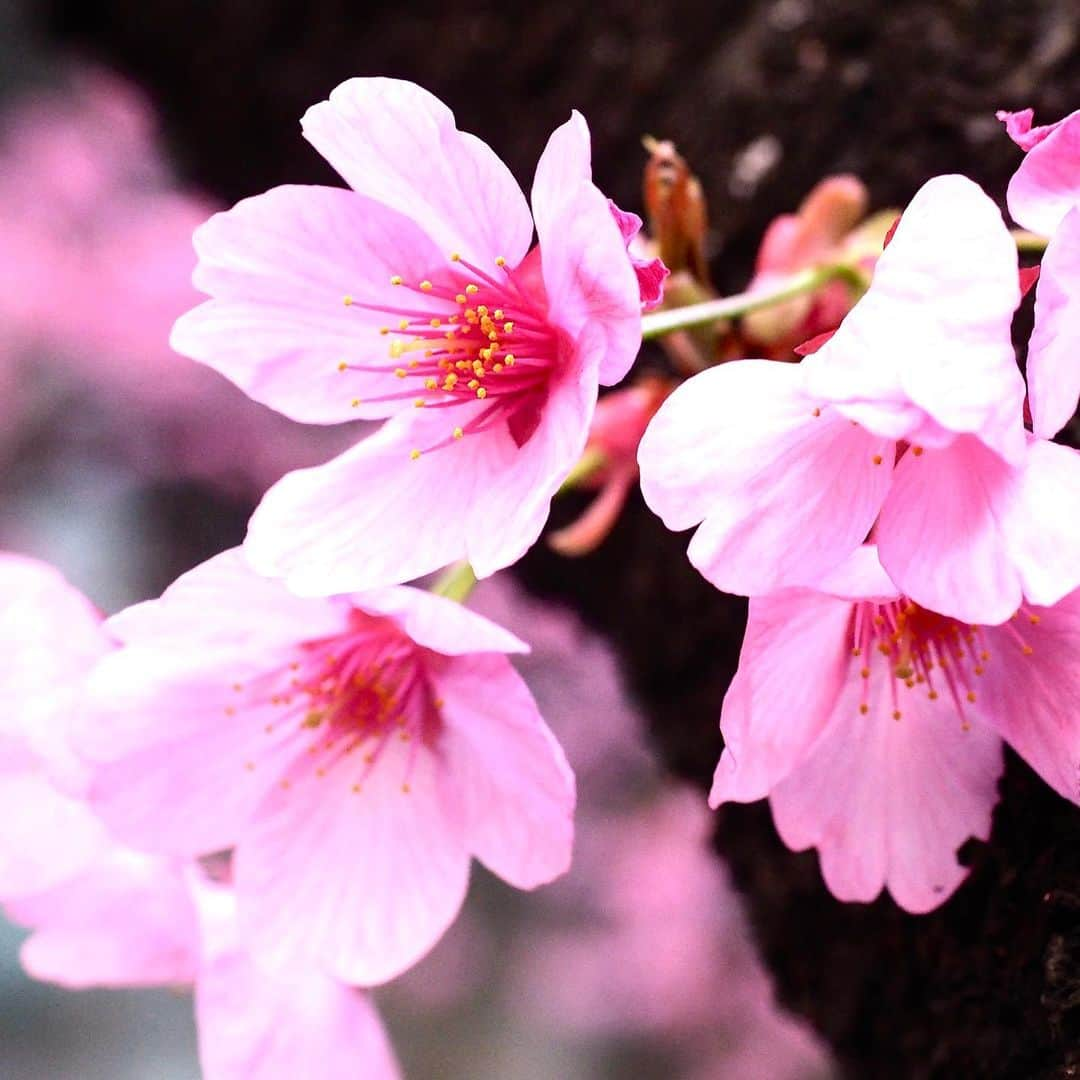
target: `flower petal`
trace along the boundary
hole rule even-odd
[[[587,123],[580,112],[572,110],[570,119],[553,132],[538,161],[530,197],[534,219],[540,236],[551,235],[567,202],[575,198],[581,188],[592,185],[591,152],[591,138]]]
[[[327,423],[388,415],[412,405],[410,401],[374,402],[369,399],[402,390],[382,327],[398,321],[384,309],[402,307],[443,315],[447,303],[391,285],[394,274],[416,283],[447,264],[447,256],[413,221],[392,209],[348,191],[322,187],[284,186],[246,200],[210,219],[195,232],[195,243],[200,259],[194,278],[196,285],[214,298],[182,316],[173,328],[171,343],[176,351],[215,368],[253,398],[300,422]],[[382,367],[381,373],[339,369],[342,362]],[[357,302],[346,306],[346,294]]]
[[[810,590],[794,589],[750,600],[748,623],[737,672],[724,699],[720,723],[726,745],[716,770],[709,802],[714,808],[728,800],[747,802],[762,798],[798,766],[827,723],[851,664],[850,626],[852,603]]]
[[[461,811],[455,790],[447,785],[434,755],[391,738],[366,775],[362,755],[343,755],[320,769],[310,760],[300,761],[266,798],[234,855],[241,931],[252,948],[277,968],[308,960],[346,982],[370,986],[394,978],[426,954],[456,917],[467,890],[469,863]]]
[[[207,956],[196,985],[195,1002],[200,1062],[205,1080],[275,1080],[306,1075],[317,1060],[320,1078],[327,1080],[397,1080],[401,1073],[370,995],[344,985],[315,970],[301,968],[278,974],[259,966],[253,956],[241,948],[236,933],[235,903],[232,894],[209,884],[200,889],[201,911],[220,925],[208,927]]]
[[[195,910],[183,878],[176,864],[117,848],[78,877],[7,907],[8,914],[35,931],[21,949],[22,966],[34,977],[70,988],[148,986],[192,983],[198,966],[199,936]]]
[[[997,115],[1005,122],[1009,134],[1027,153],[1010,182],[1007,197],[1010,214],[1022,227],[1049,237],[1053,234],[1066,214],[1080,202],[1080,109],[1053,124],[1032,128],[1032,110],[1025,110],[1019,113]]]
[[[327,100],[308,109],[302,120],[303,134],[355,190],[414,219],[446,256],[455,251],[474,261],[503,256],[512,267],[527,253],[532,237],[532,220],[521,189],[499,157],[481,140],[456,128],[453,113],[438,99],[412,82],[385,78],[353,78],[336,87]]]
[[[869,713],[860,714],[861,679],[851,680],[837,703],[832,722],[802,766],[790,774],[772,793],[771,804],[777,828],[786,845],[796,851],[817,846],[825,882],[836,897],[848,901],[871,901],[885,885],[899,905],[912,913],[923,913],[940,905],[960,884],[969,872],[956,861],[955,850],[970,836],[987,839],[1002,766],[1000,739],[989,729],[976,725],[965,731],[943,701],[929,703],[916,690],[902,699],[903,719],[892,720],[891,674],[879,664],[869,682]]]
[[[549,217],[538,217],[537,224],[542,260],[542,272],[549,305],[549,318],[576,342],[588,326],[602,335],[603,344],[599,348],[598,376],[601,384],[610,385],[619,381],[632,366],[641,344],[641,298],[637,279],[619,228],[609,209],[608,201],[592,184],[580,186],[571,197],[561,201]]]
[[[972,437],[963,437],[944,450],[928,450],[920,456],[906,454],[898,466],[876,530],[882,563],[897,586],[920,605],[971,624],[998,624],[1010,617],[1025,597],[1031,602],[1050,605],[1080,584],[1080,462],[1075,450],[1032,439],[1024,465],[1012,468]]]
[[[643,497],[672,530],[684,529],[705,519],[690,545],[690,560],[718,589],[750,595],[813,579],[835,567],[864,541],[888,488],[894,449],[889,441],[869,434],[830,408],[815,416],[815,402],[804,393],[800,367],[759,360],[729,362],[699,374],[678,388],[659,410],[642,439],[639,451]]]
[[[1080,664],[1080,591],[1076,591],[1052,607],[1026,608],[1016,621],[1001,628],[984,628],[989,656],[978,686],[978,712],[1055,790],[1075,803],[1080,803]]]
[[[393,619],[416,644],[447,656],[458,656],[470,653],[526,653],[530,647],[505,629],[460,603],[421,589],[398,586],[356,594],[350,597],[355,606],[374,615],[384,615]]]
[[[1028,394],[1034,434],[1044,439],[1051,439],[1071,420],[1080,399],[1080,350],[1076,347],[1080,337],[1080,206],[1068,213],[1051,239],[1043,256],[1035,306],[1035,326],[1030,341],[1027,363]]]
[[[437,689],[444,702],[442,713],[446,723],[443,745],[464,804],[468,847],[490,870],[517,888],[532,889],[563,874],[569,868],[573,838],[575,781],[562,749],[542,719],[527,687],[505,658],[498,656],[472,656],[446,665],[437,676]]]
[[[846,317],[836,334],[807,361],[809,391],[841,405],[851,418],[881,434],[934,446],[933,433],[946,442],[948,433],[971,432],[1013,462],[1023,456],[1021,409],[1024,391],[1011,344],[1011,318],[1020,300],[1016,247],[995,205],[976,184],[960,176],[942,176],[925,183],[904,213],[892,241],[877,262],[871,287]],[[922,411],[922,419],[909,413],[910,404]],[[898,418],[908,429],[899,430]]]

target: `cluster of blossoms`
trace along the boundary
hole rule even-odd
[[[434,946],[462,907],[473,857],[513,887],[531,890],[565,873],[571,860],[575,782],[562,751],[508,657],[528,647],[461,603],[471,581],[513,564],[540,536],[553,496],[592,459],[585,481],[604,487],[589,516],[554,542],[568,552],[596,545],[639,476],[646,501],[673,530],[698,526],[688,557],[717,588],[752,597],[740,669],[722,707],[723,752],[710,801],[771,799],[779,831],[791,848],[817,847],[828,886],[842,899],[870,900],[885,887],[912,912],[936,907],[964,878],[955,850],[968,836],[987,837],[1005,738],[1061,795],[1080,803],[1080,456],[1050,440],[1075,411],[1080,384],[1074,344],[1080,336],[1080,116],[1033,130],[1029,113],[1006,116],[1008,131],[1029,152],[1009,191],[1013,218],[1048,238],[1027,365],[1032,432],[1024,428],[1025,387],[1010,336],[1026,276],[999,211],[971,180],[932,179],[908,206],[879,258],[850,243],[852,265],[873,279],[856,303],[833,278],[811,304],[778,289],[777,319],[740,328],[776,346],[812,330],[802,363],[750,358],[712,364],[680,385],[653,377],[596,400],[630,371],[669,272],[642,242],[639,219],[616,208],[592,183],[588,127],[577,113],[553,134],[538,163],[529,204],[504,164],[423,89],[391,79],[352,79],[306,113],[303,132],[352,188],[282,187],[242,202],[197,229],[195,285],[210,297],[175,323],[173,348],[222,372],[255,400],[312,425],[362,418],[383,424],[329,464],[288,474],[262,498],[244,544],[189,571],[161,595],[104,620],[50,568],[12,556],[3,560],[7,697],[0,793],[20,809],[0,847],[0,903],[34,931],[23,951],[28,971],[69,986],[192,984],[207,1077],[300,1076],[314,1055],[322,1076],[395,1076],[398,1069],[365,989],[402,975]],[[770,233],[747,310],[759,310],[777,275],[843,257],[866,196],[849,178],[836,180]],[[699,245],[684,243],[672,287],[705,290]],[[406,582],[460,563],[432,592]]]

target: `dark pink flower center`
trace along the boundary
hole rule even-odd
[[[339,371],[393,373],[405,383],[402,392],[364,400],[368,402],[412,399],[417,408],[442,409],[470,406],[469,415],[456,425],[448,424],[447,438],[431,447],[413,451],[413,457],[504,422],[519,447],[536,431],[559,350],[559,333],[548,323],[546,298],[533,253],[514,270],[498,257],[490,273],[455,255],[428,279],[413,283],[396,274],[390,281],[403,292],[401,305],[365,304],[346,295],[345,304],[385,313],[388,321],[378,332],[388,339],[390,362],[379,366],[340,362]],[[421,307],[410,305],[409,293],[426,298]]]
[[[316,774],[321,776],[345,755],[358,755],[364,763],[352,786],[358,794],[364,781],[394,740],[410,745],[401,789],[407,792],[417,751],[435,745],[442,727],[441,703],[431,691],[424,651],[389,621],[353,612],[354,632],[300,644],[296,659],[250,688],[235,683],[234,692],[252,691],[251,705],[270,705],[281,712],[265,726],[266,734],[305,745],[297,747],[313,757]]]
[[[861,674],[863,685],[860,713],[869,713],[869,683],[873,663],[886,663],[890,680],[894,719],[901,720],[901,685],[907,690],[923,689],[932,702],[944,696],[952,701],[961,718],[962,726],[967,729],[966,707],[977,702],[976,685],[992,658],[986,638],[986,628],[963,623],[924,608],[905,598],[883,603],[863,602],[856,605],[851,622],[851,655],[862,660]],[[1015,624],[1024,617],[1034,626],[1041,618],[1022,607],[1007,624],[993,629],[1003,631],[1005,641],[1011,639],[1022,655],[1029,656],[1033,651]]]

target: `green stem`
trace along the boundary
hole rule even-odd
[[[462,561],[447,568],[431,587],[430,592],[463,604],[478,581],[468,561]]]
[[[642,333],[644,339],[655,338],[674,331],[703,325],[723,319],[736,317],[810,293],[835,280],[842,280],[861,292],[868,285],[865,277],[859,270],[847,264],[836,264],[809,269],[793,275],[771,290],[756,290],[665,311],[649,313],[642,316]]]

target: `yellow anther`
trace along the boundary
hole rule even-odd
[[[402,379],[406,377],[407,373],[406,369],[400,367],[395,369],[395,376]]]
[[[345,372],[348,368],[348,364],[344,361],[340,361],[337,366],[337,370],[340,372]]]
[[[504,358],[504,362],[507,367],[513,367],[516,361],[514,354],[508,352]]]
[[[1023,654],[1030,656],[1034,651],[1031,645],[1025,644],[1022,649]]]
[[[514,329],[514,321],[506,321],[503,325],[503,331],[508,334],[512,333]]]
[[[478,286],[472,283],[471,283],[466,286],[465,290],[466,294],[470,295],[474,295],[479,292]]]
[[[421,408],[425,407],[426,403],[425,399],[421,398],[416,398],[413,405],[417,408]]]
[[[427,280],[423,280],[419,286],[420,290],[427,292],[431,291],[433,287],[431,282]]]
[[[424,384],[427,390],[436,390],[438,387],[438,380],[434,377],[427,377]]]
[[[487,395],[487,390],[482,386],[476,390],[476,398],[483,400]]]
[[[487,316],[489,310],[486,305],[478,305],[476,309],[477,314],[481,316]]]
[[[418,449],[413,449],[410,453],[411,460],[418,460],[421,456],[421,451]]]
[[[470,390],[477,390],[480,385],[479,381],[476,379],[472,379],[466,384]]]
[[[881,455],[875,454],[872,459],[874,465],[880,465],[883,463],[883,459]]]
[[[401,791],[405,794],[409,794],[411,790],[409,783],[403,783],[401,787]]]
[[[499,256],[495,258],[495,263],[499,268],[506,266],[506,260],[503,256]]]
[[[923,452],[923,447],[917,445],[912,447],[912,452],[914,456],[921,456]]]
[[[350,406],[353,408],[359,407],[361,403],[361,399],[357,398],[353,398],[350,402]]]
[[[492,313],[495,320],[502,320],[504,317],[504,312],[500,309],[494,309],[496,310]]]
[[[968,691],[966,697],[969,703],[975,703],[976,699],[976,695],[974,691]]]
[[[460,253],[452,252],[449,257],[451,261],[456,263],[460,261],[461,257]]]
[[[1041,620],[1041,616],[1034,614],[1029,615],[1029,620],[1032,625],[1038,625]]]
[[[928,696],[929,700],[937,700],[939,695],[936,690],[932,690],[928,692]]]
[[[353,296],[346,294],[343,298],[343,304],[346,306],[351,306],[353,303]]]
[[[419,366],[419,361],[415,359],[411,359],[406,366],[410,369],[414,369]],[[431,350],[425,350],[424,356],[428,358],[431,354]]]
[[[404,330],[408,329],[409,325],[409,319],[402,318],[398,323],[398,327],[400,330]]]
[[[395,286],[399,286],[403,284],[403,278],[399,275],[393,275],[390,279],[391,285]]]
[[[379,328],[379,335],[385,336],[390,333],[390,329],[387,325]]]
[[[463,429],[460,427],[455,427],[452,434],[454,439],[459,440],[463,437]]]
[[[864,679],[868,679],[871,673],[869,667],[863,667],[860,672],[860,676]]]
[[[441,319],[437,318],[432,318],[430,321],[430,327],[437,328],[441,327],[442,323]]]
[[[455,296],[455,302],[463,306],[467,301],[467,297],[463,294],[460,293]]]
[[[503,364],[499,362],[495,362],[492,369],[496,373],[503,371]]]

